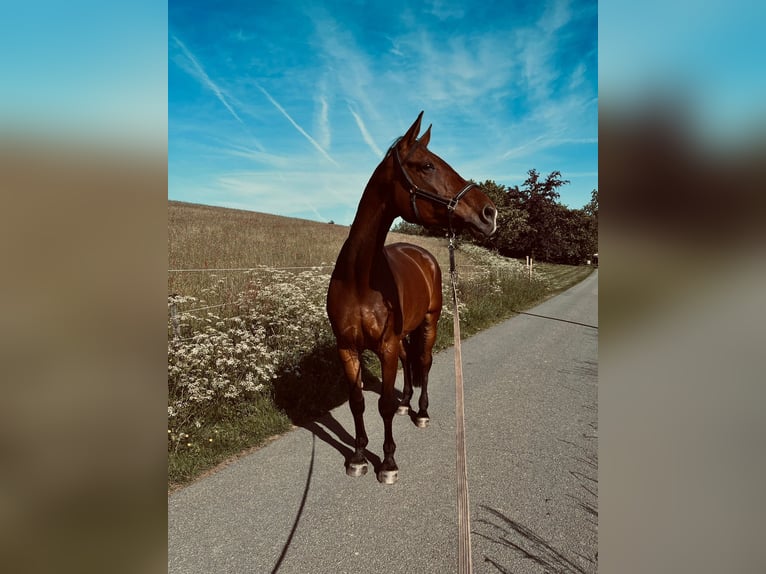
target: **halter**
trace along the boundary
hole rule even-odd
[[[417,205],[417,199],[421,198],[446,207],[448,212],[448,223],[450,235],[454,237],[454,233],[452,225],[452,216],[460,200],[466,195],[468,191],[474,187],[480,187],[475,183],[468,183],[453,197],[448,199],[434,193],[421,189],[414,183],[405,169],[399,156],[398,149],[395,143],[394,148],[394,152],[397,163],[409,186],[409,192],[412,206],[416,222],[422,224],[422,220]],[[411,154],[417,145],[417,142],[408,154],[407,159]]]

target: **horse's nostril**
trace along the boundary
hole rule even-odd
[[[496,212],[495,208],[489,205],[486,205],[483,210],[483,215],[485,219],[489,221],[490,220],[494,217]]]

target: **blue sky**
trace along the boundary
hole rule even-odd
[[[168,21],[168,194],[171,199],[350,224],[367,181],[391,142],[408,128],[421,110],[425,110],[423,129],[433,123],[430,147],[467,179],[519,186],[533,167],[544,175],[558,169],[571,183],[561,188],[561,202],[575,208],[583,206],[597,186],[597,2],[554,0],[546,2],[355,1],[218,2],[170,1]]]

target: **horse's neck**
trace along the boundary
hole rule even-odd
[[[383,249],[388,231],[396,216],[386,200],[386,195],[370,181],[361,199],[358,210],[342,252],[343,261],[337,263],[345,266],[347,271],[357,278],[368,277],[376,267],[379,267],[384,257]]]

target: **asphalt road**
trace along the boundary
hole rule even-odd
[[[418,430],[407,416],[393,420],[400,480],[390,487],[377,483],[373,468],[363,477],[352,478],[345,475],[344,462],[353,442],[353,421],[345,403],[315,424],[289,432],[262,449],[168,497],[168,567],[170,573],[273,573],[288,574],[440,573],[456,572],[457,546],[454,415],[454,356],[451,348],[435,355],[429,385],[431,426]],[[462,342],[473,565],[474,573],[593,573],[597,572],[598,487],[597,364],[598,350],[598,271],[580,284],[528,311]],[[372,454],[382,456],[383,431],[375,392],[365,391],[365,420]],[[396,386],[401,389],[401,371]]]

